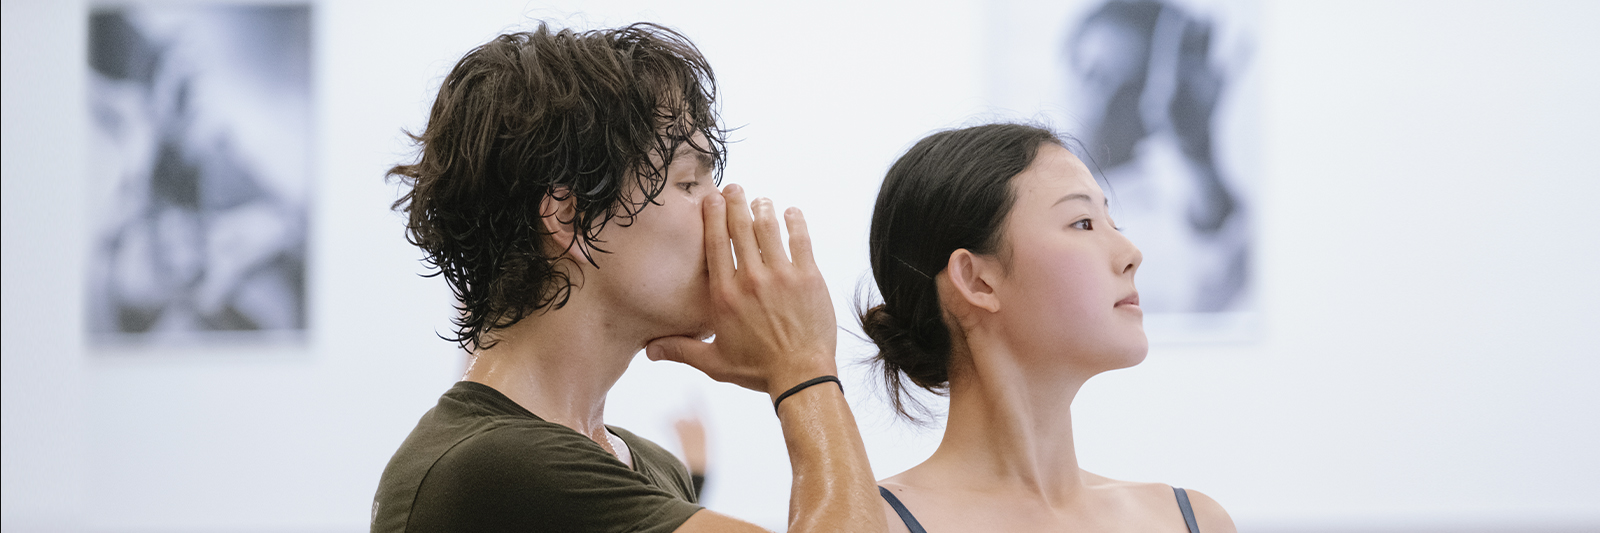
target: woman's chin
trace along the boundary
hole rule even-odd
[[[1124,368],[1135,366],[1143,362],[1147,355],[1147,349],[1142,349],[1135,352],[1137,353],[1127,358],[1127,364],[1121,368]]]
[[[1137,342],[1132,343],[1119,353],[1116,357],[1118,364],[1114,369],[1126,368],[1138,365],[1146,359],[1148,352],[1148,341],[1141,328],[1137,337]]]

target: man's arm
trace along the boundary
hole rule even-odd
[[[715,379],[769,394],[773,400],[795,385],[820,376],[837,374],[835,317],[828,291],[814,260],[805,221],[799,210],[791,208],[783,215],[789,234],[789,254],[784,253],[778,218],[770,201],[761,198],[747,208],[743,190],[732,184],[721,193],[708,196],[703,202],[704,234],[716,336],[713,344],[676,336],[652,342],[646,351],[652,360],[666,359],[690,364]],[[886,527],[864,446],[840,387],[830,382],[811,386],[783,400],[778,411],[793,470],[788,530],[795,533],[850,531],[882,532]],[[749,531],[752,526],[716,513],[699,512],[683,524],[678,532]]]

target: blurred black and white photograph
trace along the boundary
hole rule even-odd
[[[92,239],[88,291],[90,337],[100,342],[186,342],[242,335],[293,335],[306,328],[306,254],[311,135],[310,76],[310,9],[304,5],[260,6],[185,4],[92,8],[88,22],[88,104],[90,108],[89,186]]]
[[[1257,102],[1251,95],[1250,63],[1254,44],[1254,3],[1165,0],[1122,0],[1071,2],[1020,0],[995,5],[988,66],[991,101],[1005,112],[1045,122],[1076,140],[1074,148],[1106,190],[1116,223],[1145,255],[1136,279],[1152,341],[1250,338],[1257,308],[1253,296],[1256,274],[1251,267],[1256,156],[1254,121]],[[1033,31],[1017,31],[1020,24]]]

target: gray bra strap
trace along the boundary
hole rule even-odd
[[[1199,533],[1199,530],[1188,495],[1185,489],[1174,487],[1173,489],[1177,499],[1178,504],[1187,526],[1189,533]]]
[[[905,524],[911,533],[926,533],[926,531],[904,505],[887,489],[880,486],[880,494],[891,506],[896,512]]]

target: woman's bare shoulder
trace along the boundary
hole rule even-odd
[[[1236,533],[1237,529],[1230,516],[1216,500],[1197,490],[1185,489],[1190,501],[1200,531],[1206,533]]]
[[[1083,485],[1092,490],[1103,491],[1123,496],[1136,497],[1142,500],[1149,500],[1164,493],[1166,499],[1174,498],[1171,487],[1167,484],[1118,480],[1086,471],[1081,471]]]
[[[1083,471],[1085,486],[1115,494],[1126,501],[1134,501],[1141,507],[1152,510],[1171,510],[1175,515],[1178,511],[1176,497],[1173,486],[1163,483],[1138,482],[1118,480]],[[1195,515],[1200,531],[1204,533],[1236,533],[1236,529],[1229,515],[1217,501],[1202,492],[1191,489],[1184,489]]]
[[[881,507],[885,514],[889,533],[910,533],[909,527],[899,515],[898,511],[894,509],[886,498],[881,498]],[[878,486],[887,490],[901,499],[905,499],[904,494],[911,488],[902,481],[906,473],[901,474],[878,481]]]

